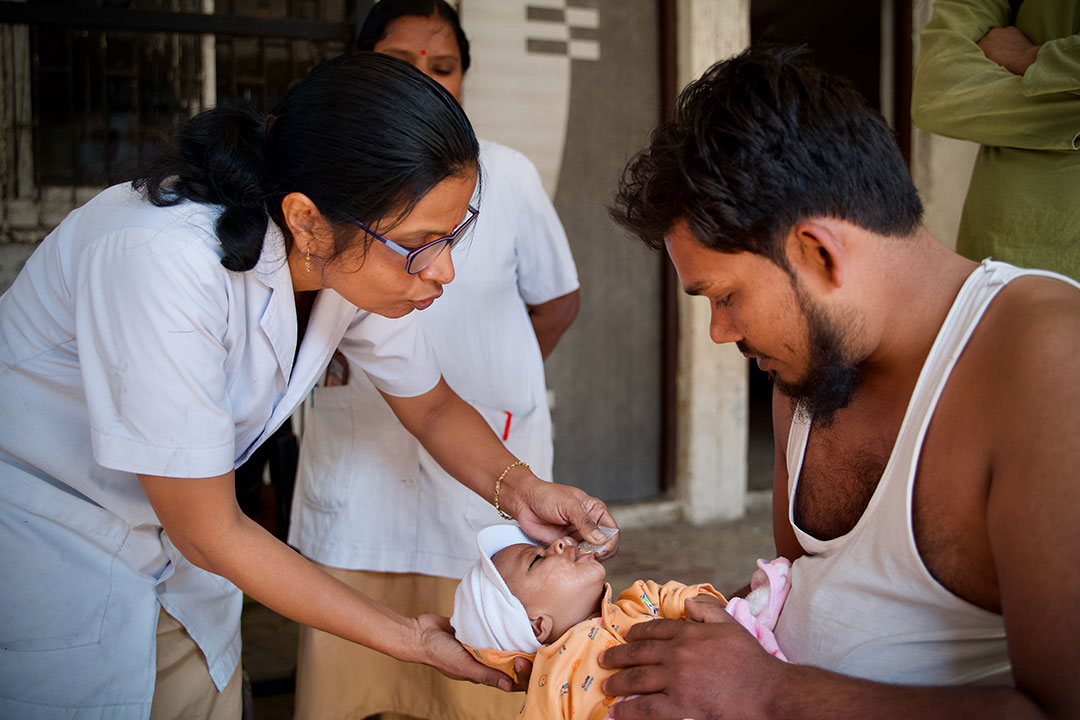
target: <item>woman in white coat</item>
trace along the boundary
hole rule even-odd
[[[538,536],[556,537],[568,525],[587,535],[611,520],[602,503],[573,488],[545,484],[520,465],[476,412],[449,390],[412,311],[430,305],[454,275],[449,248],[473,221],[478,147],[468,121],[451,95],[404,62],[364,52],[324,63],[297,84],[269,117],[229,107],[201,113],[184,126],[178,153],[150,167],[135,183],[112,187],[72,213],[45,239],[0,301],[0,541],[5,556],[0,584],[0,717],[53,718],[239,717],[241,590],[283,615],[399,658],[431,665],[447,675],[509,688],[509,678],[477,664],[449,634],[446,617],[402,617],[327,575],[241,514],[234,497],[233,470],[301,404],[338,346],[371,378],[403,423],[462,483],[511,514]]]
[[[456,582],[474,561],[476,531],[503,520],[491,505],[464,491],[388,412],[365,412],[377,390],[355,367],[328,379],[344,385],[317,388],[308,409],[290,525],[289,542],[336,577],[403,613],[451,613]],[[542,362],[576,315],[579,295],[577,273],[564,230],[531,162],[516,150],[481,139],[481,212],[467,241],[454,251],[457,278],[438,304],[420,315],[448,384],[481,413],[511,451],[543,479],[552,478],[552,431]],[[482,687],[452,682],[420,666],[401,663],[317,630],[304,628],[300,631],[296,717],[329,719],[392,713],[445,720],[512,717],[521,706],[521,699]],[[360,48],[396,56],[416,66],[460,99],[463,78],[470,61],[468,42],[454,10],[442,0],[380,0],[369,12],[357,40]]]

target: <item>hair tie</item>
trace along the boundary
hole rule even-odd
[[[271,130],[276,120],[277,120],[277,116],[273,114],[268,114],[264,120],[263,131],[264,138],[268,138]]]

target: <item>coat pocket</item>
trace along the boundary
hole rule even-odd
[[[322,511],[335,512],[359,502],[366,503],[379,495],[379,483],[395,484],[406,478],[415,478],[418,473],[418,442],[400,423],[383,398],[362,373],[356,372],[345,387],[316,388],[313,407],[305,410],[305,427],[301,447],[296,496],[304,503]]]
[[[4,547],[0,588],[0,650],[28,652],[68,649],[98,643],[101,639],[106,610],[113,587],[114,566],[129,531],[128,526],[107,510],[35,478],[13,478],[4,472],[0,488],[0,547]]]

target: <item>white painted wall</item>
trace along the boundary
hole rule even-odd
[[[463,85],[463,105],[479,137],[496,141],[518,150],[527,156],[536,166],[548,196],[553,197],[557,184],[565,139],[569,105],[570,55],[543,55],[524,52],[528,39],[568,41],[569,33],[566,23],[527,21],[527,5],[556,8],[566,4],[562,2],[536,2],[532,0],[462,0],[459,4],[462,24],[467,29],[472,60]]]

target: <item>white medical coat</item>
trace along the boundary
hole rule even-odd
[[[240,661],[241,592],[227,580],[191,565],[167,539],[135,473],[186,478],[222,475],[237,466],[292,413],[310,391],[337,345],[385,392],[402,397],[420,394],[435,386],[440,375],[432,350],[414,316],[394,321],[361,311],[330,290],[319,292],[298,354],[294,295],[280,231],[271,222],[257,268],[243,274],[224,270],[214,228],[218,208],[192,203],[158,209],[126,185],[109,188],[72,213],[44,240],[0,302],[0,543],[5,557],[0,585],[0,717],[81,717],[142,718],[149,716],[155,673],[155,632],[159,603],[183,624],[205,654],[211,676],[222,689]]]
[[[566,234],[531,162],[519,152],[489,141],[481,141],[481,184],[478,190],[480,213],[470,236],[452,251],[456,276],[441,298],[419,315],[449,385],[481,413],[514,455],[528,463],[539,477],[552,480],[552,433],[542,357],[526,308],[564,295],[578,288],[578,278]],[[315,388],[312,406],[305,406],[305,425],[288,541],[307,556],[323,564],[341,568],[460,577],[474,560],[476,530],[502,521],[490,503],[453,480],[384,407],[371,407],[378,395],[371,383],[353,367],[346,386]]]

